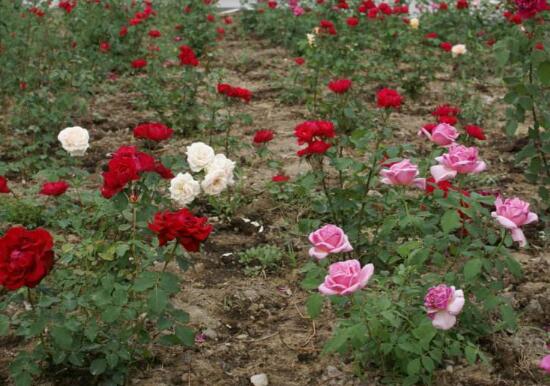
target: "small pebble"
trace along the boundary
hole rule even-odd
[[[259,374],[258,374],[251,376],[250,380],[253,385],[256,386],[266,386],[269,384],[267,375],[263,373]]]

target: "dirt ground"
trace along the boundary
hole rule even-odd
[[[246,276],[236,260],[236,252],[261,244],[278,244],[287,224],[294,222],[301,213],[285,213],[277,210],[261,190],[272,174],[259,158],[247,156],[254,150],[243,150],[240,164],[245,170],[247,189],[258,197],[241,209],[232,223],[215,223],[215,232],[206,244],[204,253],[194,255],[196,265],[183,275],[183,286],[174,303],[190,313],[192,326],[204,333],[204,341],[192,349],[178,348],[157,348],[158,361],[149,367],[136,370],[130,384],[144,386],[183,385],[250,386],[249,376],[259,373],[268,374],[270,385],[277,386],[336,385],[378,385],[379,373],[368,371],[359,377],[351,366],[338,357],[320,355],[323,344],[330,335],[333,322],[326,313],[316,322],[307,318],[304,305],[307,294],[299,288],[300,276],[297,269],[308,259],[305,239],[295,238],[293,248],[299,258],[295,267],[288,264],[277,273],[254,277]],[[550,326],[550,254],[544,250],[544,240],[537,239],[530,251],[516,254],[525,271],[525,277],[520,281],[510,281],[505,291],[522,315],[518,332],[493,336],[482,345],[492,359],[494,367],[451,362],[437,374],[436,385],[525,386],[546,384],[536,366],[545,351],[547,330]],[[254,127],[242,128],[241,136],[250,142],[250,133],[257,129],[272,129],[276,137],[269,147],[283,161],[285,172],[292,177],[308,167],[295,156],[294,126],[306,117],[307,111],[303,105],[281,105],[269,75],[274,73],[282,76],[294,64],[289,53],[254,39],[241,40],[228,34],[226,44],[221,46],[220,65],[226,68],[225,82],[250,88],[254,93],[253,102],[238,108],[254,117]],[[102,96],[97,98],[93,106],[106,119],[99,124],[83,121],[81,125],[90,129],[93,146],[86,165],[93,167],[118,145],[132,141],[129,128],[147,118],[146,113],[133,112],[131,103],[114,96]],[[490,166],[488,172],[504,193],[530,197],[535,188],[525,182],[522,171],[513,165],[514,143],[510,143],[501,131],[502,121],[496,118],[487,126],[489,140],[482,144],[481,153]],[[435,85],[412,106],[407,105],[395,119],[401,127],[396,136],[398,141],[420,143],[416,135],[419,126],[429,118],[429,111],[445,96],[435,91],[442,88]],[[18,341],[3,340],[1,350],[0,373],[18,348]],[[191,139],[171,141],[161,152],[183,154],[182,149]],[[496,88],[487,92],[496,106],[503,90]],[[265,227],[262,231],[241,221],[242,217],[258,221]],[[244,54],[249,56],[249,66],[236,65]],[[537,238],[541,225],[528,236]],[[39,385],[58,385],[50,381]],[[177,266],[172,266],[173,272],[179,272]]]

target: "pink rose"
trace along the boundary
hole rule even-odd
[[[332,224],[328,224],[317,230],[309,235],[309,240],[313,246],[309,251],[309,255],[318,259],[322,259],[331,253],[348,252],[353,250],[347,236],[342,229]]]
[[[509,198],[504,200],[499,196],[495,201],[496,210],[490,214],[505,228],[511,230],[513,240],[519,242],[520,247],[524,247],[526,244],[526,239],[520,227],[538,220],[537,214],[530,212],[529,208],[530,204],[517,198]]]
[[[539,365],[539,367],[547,373],[550,374],[550,355],[545,355],[547,356],[543,357]]]
[[[304,10],[302,7],[298,6],[294,8],[293,7],[293,12],[294,16],[299,16],[303,15],[305,11]]]
[[[436,182],[448,180],[456,177],[457,173],[463,174],[476,173],[480,173],[486,169],[486,165],[484,161],[478,159],[478,149],[475,147],[467,147],[455,144],[450,146],[448,152],[439,157],[435,157],[439,164],[431,167],[430,171]]]
[[[431,133],[423,127],[418,133],[418,135],[424,134],[430,140],[440,146],[448,146],[454,143],[457,138],[458,138],[459,134],[455,127],[449,124],[445,123],[440,123],[432,129]]]
[[[341,262],[334,263],[329,266],[329,272],[324,281],[318,288],[321,293],[325,295],[347,295],[352,293],[365,287],[370,278],[373,274],[374,270],[373,264],[368,264],[361,268],[361,263],[357,260],[354,259]]]
[[[380,173],[382,183],[392,185],[398,185],[407,186],[414,185],[425,190],[426,182],[425,178],[417,178],[418,174],[419,174],[417,165],[411,163],[409,159],[405,159],[397,163],[392,164],[388,169],[382,169]]]
[[[432,321],[433,326],[438,329],[447,330],[453,327],[456,322],[456,317],[461,311],[465,302],[464,295],[462,290],[456,290],[454,286],[449,287],[443,283],[435,287],[431,287],[425,297],[424,304],[427,310],[428,316]]]

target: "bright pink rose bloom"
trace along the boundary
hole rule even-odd
[[[381,182],[385,184],[407,186],[414,185],[422,189],[425,189],[426,182],[425,178],[417,178],[419,173],[417,165],[411,163],[409,159],[405,159],[397,163],[392,164],[388,169],[382,169],[380,173],[381,177]]]
[[[330,224],[328,224],[317,230],[309,235],[309,240],[313,246],[309,251],[309,255],[320,260],[332,253],[348,252],[353,250],[347,236],[342,229],[337,226]]]
[[[550,374],[550,355],[546,355],[546,356],[542,358],[541,362],[539,363],[539,367],[547,373]]]
[[[453,179],[458,173],[462,174],[479,173],[486,169],[486,163],[478,158],[478,149],[475,147],[467,147],[455,144],[450,146],[447,153],[435,158],[439,163],[439,165],[433,166],[429,169],[436,182]]]
[[[361,263],[357,260],[354,259],[341,262],[334,263],[329,266],[329,272],[324,281],[318,288],[321,293],[325,295],[347,295],[357,291],[365,287],[374,272],[374,268],[373,264],[368,264],[361,268]]]
[[[445,123],[441,123],[436,126],[430,131],[424,128],[423,128],[418,132],[418,136],[424,134],[429,140],[435,143],[440,146],[448,146],[454,143],[457,138],[458,138],[459,134],[455,127],[449,124]]]
[[[293,12],[294,16],[300,16],[304,14],[304,12],[305,12],[303,8],[299,6],[293,8]]]
[[[529,208],[530,204],[517,198],[509,198],[504,200],[499,196],[495,201],[496,210],[490,214],[505,228],[511,230],[513,240],[519,242],[520,247],[524,247],[526,244],[526,239],[523,232],[520,228],[522,226],[537,221],[539,217],[534,212],[530,212]]]
[[[464,295],[462,290],[456,290],[454,286],[449,287],[443,283],[435,287],[431,287],[425,297],[424,304],[427,310],[428,316],[432,321],[433,326],[438,329],[447,330],[453,327],[456,322],[456,317],[461,311],[465,302]]]

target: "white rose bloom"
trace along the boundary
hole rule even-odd
[[[235,162],[229,159],[223,154],[217,154],[214,159],[212,163],[207,167],[207,173],[213,172],[215,170],[222,170],[225,174],[228,185],[234,185],[234,174]]]
[[[89,135],[88,130],[81,127],[75,126],[77,127],[69,127],[62,130],[58,135],[58,139],[61,143],[62,147],[72,156],[83,156],[89,147]]]
[[[185,206],[193,201],[200,193],[200,184],[196,181],[193,178],[189,173],[179,173],[171,180],[169,189],[171,196],[171,198],[175,201],[181,206]]]
[[[419,19],[417,18],[412,18],[409,22],[410,27],[413,29],[418,29],[419,27]]]
[[[228,185],[228,181],[226,173],[223,169],[213,169],[207,173],[204,179],[201,183],[201,186],[204,192],[208,195],[218,195],[224,191]]]
[[[306,35],[309,46],[313,46],[315,43],[315,35],[311,33],[310,33],[306,34]]]
[[[215,155],[214,150],[209,146],[202,142],[196,142],[187,147],[187,161],[190,167],[193,172],[198,172],[206,168],[213,162]]]
[[[457,57],[457,56],[465,54],[467,51],[466,46],[463,44],[456,44],[458,45],[454,45],[451,49],[451,52],[453,57]]]

